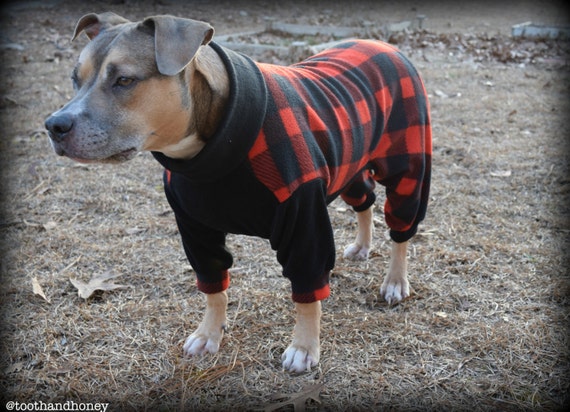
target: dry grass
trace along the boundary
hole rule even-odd
[[[378,201],[376,248],[369,262],[357,263],[339,260],[332,276],[332,296],[323,303],[322,362],[313,372],[295,377],[281,371],[280,356],[287,344],[294,320],[289,288],[266,241],[239,236],[229,237],[236,260],[230,291],[229,330],[219,354],[193,362],[183,358],[180,345],[200,320],[203,301],[182,251],[172,214],[162,193],[160,166],[146,154],[123,166],[80,166],[52,154],[42,127],[43,119],[70,94],[69,70],[80,45],[64,51],[53,47],[87,8],[62,3],[57,9],[20,10],[1,22],[10,41],[24,44],[26,51],[3,50],[4,71],[0,111],[4,132],[2,148],[4,213],[2,219],[2,338],[0,342],[0,389],[2,400],[110,402],[111,410],[253,410],[276,404],[273,394],[297,394],[314,383],[321,383],[320,402],[307,401],[308,410],[562,410],[568,403],[570,360],[568,333],[569,284],[568,270],[570,182],[568,178],[566,113],[569,88],[567,68],[546,63],[526,65],[476,62],[469,56],[433,48],[407,50],[423,73],[432,98],[435,156],[432,198],[428,216],[410,251],[411,299],[390,308],[377,296],[389,255]],[[225,5],[226,17],[216,16],[210,8],[142,4],[133,14],[124,4],[111,8],[135,17],[173,10],[243,30],[248,27],[243,4]],[[120,275],[115,281],[130,288],[100,293],[88,300],[80,299],[69,278],[84,280],[105,272]],[[337,201],[330,207],[339,253],[355,234],[355,215]],[[32,292],[32,278],[37,278],[50,303]],[[341,11],[333,11],[326,22],[348,24]],[[256,4],[247,9],[252,22],[263,15]],[[317,15],[318,7],[308,8],[308,16]],[[282,15],[291,19],[289,8],[283,7]]]

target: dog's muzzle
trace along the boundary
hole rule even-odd
[[[125,139],[115,142],[111,140],[106,132],[85,122],[85,117],[71,111],[63,109],[52,114],[45,122],[45,126],[48,132],[52,146],[56,154],[60,156],[66,156],[78,162],[87,163],[95,162],[116,163],[126,161],[135,157],[138,152],[136,141]]]

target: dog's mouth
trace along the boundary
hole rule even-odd
[[[120,152],[104,159],[103,162],[124,162],[132,159],[137,155],[138,151],[136,148],[130,148],[128,149]]]
[[[96,163],[120,163],[125,162],[132,159],[137,155],[138,151],[136,148],[130,148],[114,154],[110,156],[102,158],[90,158],[82,157],[69,153],[64,150],[58,151],[58,154],[62,156],[66,156],[75,161],[81,163],[85,164]]]

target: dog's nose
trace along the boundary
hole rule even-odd
[[[51,139],[57,142],[60,142],[64,140],[66,136],[72,129],[74,124],[72,116],[67,114],[60,114],[58,115],[53,115],[48,118],[45,123],[45,126],[49,133]]]

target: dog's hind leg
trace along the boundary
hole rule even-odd
[[[291,344],[285,351],[282,356],[283,368],[289,372],[300,373],[307,371],[318,364],[320,353],[320,332],[321,302],[317,301],[309,304],[296,303],[297,317],[293,335],[293,340]]]
[[[394,304],[408,297],[410,293],[409,288],[409,283],[407,279],[407,252],[408,242],[397,243],[392,241],[392,245],[389,268],[380,290],[380,293],[389,304]],[[344,254],[344,258],[355,260],[363,260],[367,259],[370,251],[373,234],[373,209],[371,207],[363,211],[357,213],[358,230],[355,242],[346,247]]]
[[[368,258],[371,246],[374,226],[373,225],[373,208],[372,206],[367,209],[357,213],[358,230],[355,242],[346,247],[343,254],[344,258],[355,260],[364,260]]]
[[[206,294],[206,308],[204,318],[195,332],[188,337],[184,345],[184,353],[189,356],[198,355],[203,355],[209,353],[213,354],[218,352],[226,325],[226,314],[228,299],[226,291],[218,293],[210,294]]]
[[[409,297],[410,292],[409,287],[409,283],[407,279],[407,252],[408,242],[397,243],[393,241],[392,246],[389,269],[387,274],[380,289],[380,293],[389,304],[397,303],[405,298]]]

